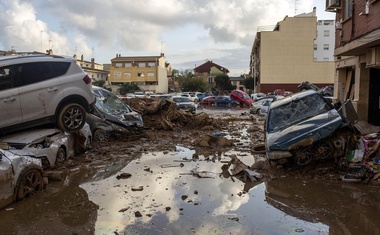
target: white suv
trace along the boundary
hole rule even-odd
[[[54,123],[61,129],[68,132],[80,130],[84,126],[86,119],[86,112],[88,112],[91,104],[95,102],[95,98],[92,92],[92,88],[91,79],[76,62],[74,58],[53,55],[39,54],[28,54],[26,55],[20,55],[0,56],[0,128],[1,134],[27,128],[49,123]]]

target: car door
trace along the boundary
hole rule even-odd
[[[17,81],[17,72],[14,66],[4,66],[0,68],[0,128],[11,126],[22,122],[22,116],[20,104],[19,90],[18,89],[16,79]]]
[[[15,183],[10,160],[6,157],[0,152],[0,204],[0,208],[1,208],[13,202],[13,194]]]
[[[23,116],[23,122],[26,122],[53,116],[57,107],[58,103],[62,100],[63,96],[62,88],[60,79],[56,77],[52,68],[48,62],[35,62],[31,63],[25,63],[19,65],[21,85],[19,89],[20,97],[20,103]]]

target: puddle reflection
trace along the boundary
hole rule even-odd
[[[276,208],[267,204],[265,194],[265,187],[263,183],[252,182],[247,184],[237,179],[224,174],[222,168],[224,161],[230,161],[229,157],[221,156],[221,162],[206,161],[201,155],[199,161],[183,161],[190,158],[195,152],[185,148],[178,147],[177,152],[172,154],[158,153],[143,155],[141,159],[132,162],[120,171],[120,173],[129,173],[133,176],[125,180],[112,177],[104,180],[80,185],[87,191],[91,201],[99,205],[99,212],[96,227],[97,234],[110,234],[114,232],[121,234],[255,234],[276,234],[293,233],[297,231],[304,231],[308,234],[328,234],[328,227],[320,223],[307,222],[288,215]],[[214,173],[215,178],[199,178],[189,174],[194,168],[210,173]],[[132,191],[140,186],[144,187],[142,191]],[[141,213],[141,217],[136,216],[137,212]]]

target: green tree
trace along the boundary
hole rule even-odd
[[[228,75],[223,74],[219,74],[218,76],[217,74],[214,80],[215,82],[215,90],[220,91],[218,92],[230,91],[236,89],[236,86],[232,85],[230,79]]]
[[[243,83],[246,88],[247,89],[254,90],[254,81],[253,77],[247,77],[244,81]]]
[[[118,89],[117,89],[120,95],[126,95],[128,93],[134,93],[136,91],[140,91],[140,88],[134,83],[123,83],[123,85],[122,83]]]
[[[186,91],[184,92],[191,91],[195,91],[204,92],[205,90],[205,85],[206,87],[205,81],[201,78],[197,78],[193,77],[195,78],[183,78],[181,81],[181,85],[182,91]]]
[[[93,85],[100,87],[104,87],[105,81],[103,80],[95,80],[97,81],[93,81],[92,84]]]

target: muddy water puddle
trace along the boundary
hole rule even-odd
[[[353,183],[309,181],[302,178],[285,177],[265,182],[242,181],[235,177],[231,177],[222,166],[230,160],[230,156],[238,152],[227,152],[217,156],[198,155],[198,159],[193,160],[194,151],[178,145],[176,152],[158,152],[143,154],[135,160],[122,162],[107,168],[100,168],[95,172],[83,169],[71,175],[70,179],[51,184],[43,193],[14,204],[0,212],[0,234],[218,234],[379,234],[378,222],[380,207],[378,203],[380,199],[378,187]],[[238,156],[248,166],[254,162],[252,155],[245,153]]]
[[[115,175],[104,180],[82,184],[80,187],[86,190],[90,200],[99,206],[95,228],[96,234],[345,234],[349,232],[353,234],[380,234],[376,222],[380,214],[378,204],[378,189],[355,184],[342,184],[342,182],[326,183],[294,178],[286,178],[264,182],[244,182],[230,175],[222,169],[224,162],[229,161],[231,153],[223,154],[220,159],[204,156],[199,156],[199,160],[191,161],[194,151],[179,146],[176,153],[166,153],[160,152],[143,155],[140,159],[133,161]],[[248,154],[240,158],[245,164],[249,165],[253,163],[253,157]],[[192,174],[192,172],[204,172],[201,176]],[[122,178],[123,172],[128,178]]]

